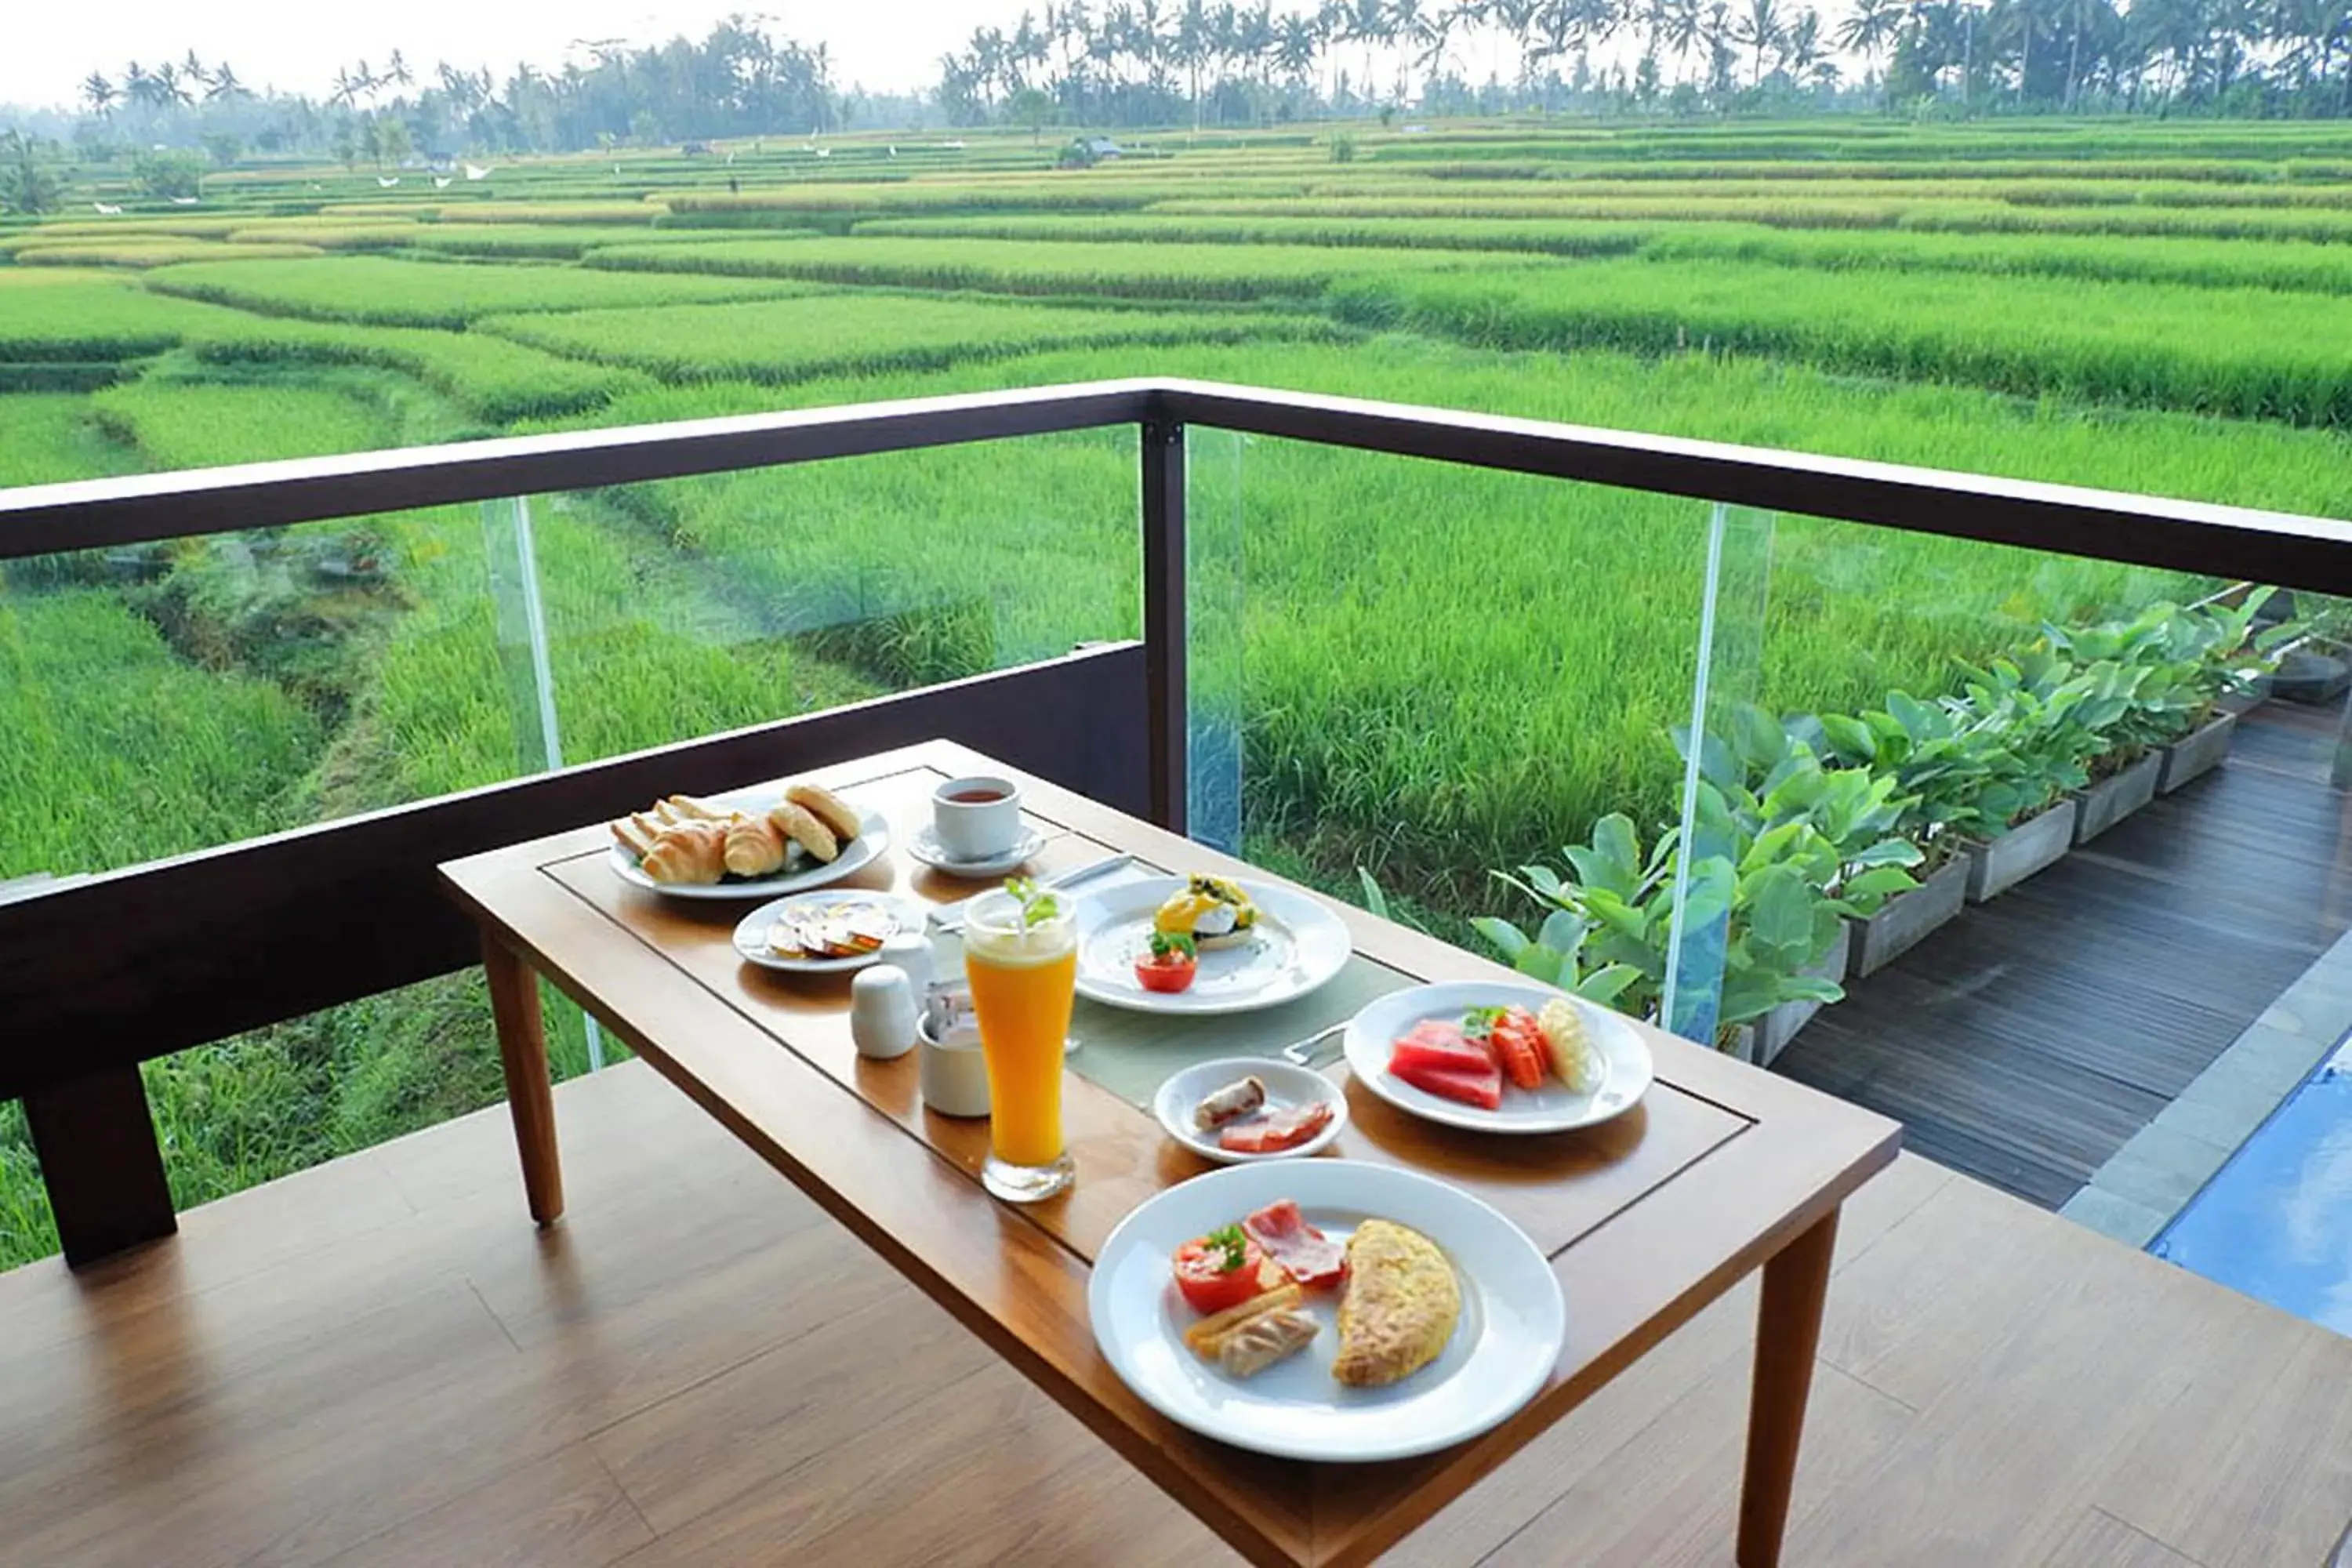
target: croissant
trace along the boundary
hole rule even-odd
[[[720,823],[698,821],[674,825],[663,830],[641,862],[642,870],[656,882],[688,885],[709,885],[719,882],[726,870],[724,856],[727,829]]]
[[[765,818],[738,817],[726,824],[723,843],[723,859],[728,871],[748,878],[763,877],[783,867],[786,856],[784,838],[776,827]]]

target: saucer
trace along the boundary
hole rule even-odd
[[[932,826],[925,825],[912,835],[906,847],[914,859],[946,874],[965,879],[982,879],[1003,875],[1019,868],[1039,852],[1046,842],[1046,835],[1034,829],[1025,829],[1020,840],[1008,852],[982,860],[964,860],[950,858],[940,845]]]

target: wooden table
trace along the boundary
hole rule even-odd
[[[846,1027],[847,977],[791,978],[742,965],[729,941],[743,905],[667,900],[623,883],[605,863],[610,837],[601,824],[445,865],[447,885],[478,921],[530,1208],[542,1226],[562,1214],[562,1178],[534,971],[544,975],[1245,1556],[1266,1564],[1369,1563],[1598,1389],[1752,1269],[1764,1269],[1738,1561],[1759,1568],[1779,1559],[1841,1202],[1895,1155],[1900,1130],[1890,1121],[1651,1029],[1658,1081],[1641,1107],[1602,1127],[1543,1138],[1489,1138],[1421,1122],[1349,1083],[1350,1121],[1338,1153],[1435,1172],[1501,1209],[1550,1258],[1568,1303],[1566,1343],[1548,1385],[1523,1411],[1484,1436],[1432,1456],[1366,1466],[1315,1465],[1245,1454],[1174,1426],[1129,1392],[1095,1348],[1085,1304],[1090,1262],[1114,1226],[1141,1200],[1208,1167],[1163,1136],[1150,1115],[1076,1075],[1066,1083],[1066,1127],[1078,1177],[1069,1194],[1024,1210],[995,1203],[978,1184],[987,1124],[933,1116],[918,1100],[915,1054],[885,1063],[856,1057]],[[1034,779],[1023,780],[1027,809],[1058,834],[1038,862],[1049,873],[1124,849],[1168,870],[1258,874],[1224,856]],[[1010,771],[967,749],[935,741],[811,774],[890,819],[897,845],[927,818],[929,791],[945,777]],[[1360,954],[1425,980],[1508,978],[1500,965],[1337,903]],[[918,868],[897,847],[847,883],[945,901],[973,888]]]

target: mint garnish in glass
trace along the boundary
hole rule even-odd
[[[1041,889],[1033,879],[1015,877],[1007,879],[1003,889],[1020,904],[1024,929],[1030,929],[1056,918],[1061,912],[1059,901],[1052,891]]]

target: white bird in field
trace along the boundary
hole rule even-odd
[[[832,149],[828,147],[823,147],[816,150],[815,155],[821,159],[828,159],[832,154]]]
[[[388,189],[397,186],[400,183],[400,176],[377,176],[379,187]]]
[[[198,205],[200,198],[194,196],[176,196],[172,198],[173,205],[184,206]]]
[[[446,189],[454,183],[454,176],[434,176],[433,183],[436,189]]]
[[[729,166],[732,166],[735,162],[735,153],[730,152],[726,155],[725,163]]]
[[[898,150],[895,145],[888,146],[888,156],[894,159],[898,156]]]
[[[121,216],[123,211],[122,206],[100,202],[93,202],[94,210],[100,216]]]
[[[470,182],[479,181],[488,178],[492,171],[490,167],[476,166],[468,163],[464,165],[464,171],[467,180]]]

